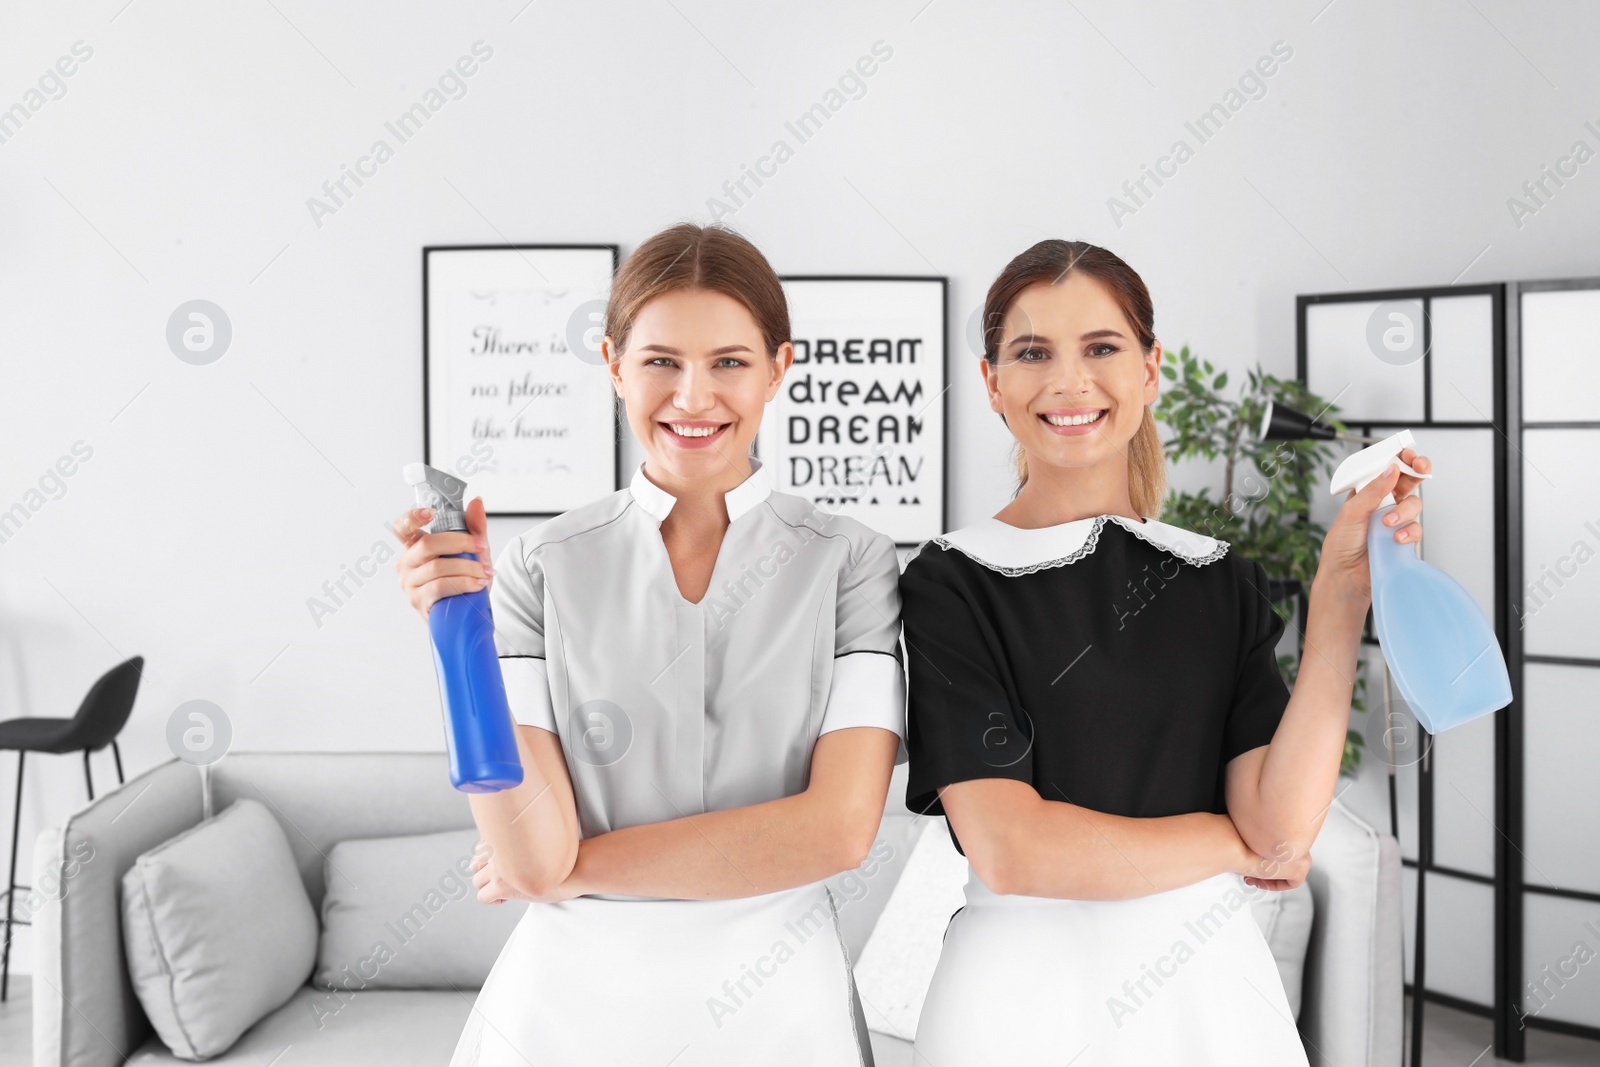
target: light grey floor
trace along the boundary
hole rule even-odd
[[[27,1067],[31,1062],[31,981],[27,975],[11,974],[7,1001],[0,1005],[0,1067]]]
[[[1424,1021],[1423,1067],[1488,1067],[1511,1063],[1487,1054],[1492,1044],[1492,1023],[1488,1019],[1430,1004]],[[1541,1031],[1529,1031],[1525,1067],[1593,1067],[1600,1062],[1600,1043]],[[872,1037],[877,1067],[929,1067],[926,1063],[914,1063],[909,1044],[874,1033]],[[1407,1038],[1405,1048],[1409,1050],[1410,997],[1406,1001]]]
[[[1485,1054],[1493,1039],[1490,1020],[1429,1004],[1425,1026],[1424,1067],[1485,1067],[1509,1063]],[[13,974],[11,980],[9,1000],[0,1006],[0,1067],[31,1067],[31,982],[27,976]],[[1593,1067],[1600,1059],[1600,1043],[1539,1031],[1529,1031],[1527,1066],[1532,1067]],[[880,1041],[873,1037],[878,1067],[912,1067],[910,1047],[891,1039]]]

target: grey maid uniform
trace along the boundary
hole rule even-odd
[[[892,541],[853,519],[820,511],[800,497],[772,491],[768,473],[752,458],[753,475],[724,496],[730,521],[704,598],[693,604],[680,595],[659,529],[676,499],[637,471],[628,488],[550,520],[512,540],[499,554],[491,596],[501,666],[514,719],[559,734],[572,780],[582,836],[782,798],[805,790],[816,738],[833,729],[866,726],[888,729],[901,737],[896,762],[905,762],[904,681],[899,652],[898,565]],[[820,882],[735,900],[692,901],[598,895],[529,906],[492,970],[457,1046],[452,1065],[693,1064],[871,1064],[871,1055],[831,895]]]

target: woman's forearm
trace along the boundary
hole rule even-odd
[[[1139,897],[1184,886],[1236,869],[1240,852],[1237,833],[1226,816],[1198,813],[1156,818],[1133,818],[1111,815],[1062,802],[1042,800],[1030,827],[1017,826],[1018,837],[1032,837],[1033,845],[1020,844],[1001,879],[1005,892],[1025,895],[1090,900],[1112,900]]]
[[[942,788],[940,794],[945,813],[976,875],[995,893],[1087,900],[1129,899],[1188,885],[1228,871],[1243,871],[1252,859],[1228,816],[1202,812],[1146,819],[1111,815],[1067,802],[1045,799],[1030,784],[1006,779],[975,779]]]
[[[1361,638],[1368,602],[1337,584],[1318,581],[1312,584],[1303,657],[1293,690],[1281,720],[1261,760],[1258,778],[1239,795],[1230,787],[1229,810],[1247,846],[1264,855],[1305,852],[1315,838],[1333,798],[1345,744]]]
[[[803,793],[762,803],[625,828],[587,838],[580,843],[569,885],[578,895],[596,893],[682,899],[730,899],[764,894],[821,880],[863,862],[872,840],[857,848],[861,835],[841,832],[838,819],[818,796]]]
[[[729,899],[758,895],[816,882],[865,862],[881,822],[898,736],[891,730],[875,727],[852,727],[823,732],[814,745],[807,787],[797,794],[761,803],[624,828],[583,840],[570,880],[561,889],[563,896],[596,893],[682,899]]]
[[[579,830],[575,803],[559,740],[554,733],[520,725],[513,727],[525,778],[518,786],[495,792],[467,794],[480,837],[488,844],[497,865],[508,881],[532,894],[541,894],[569,877],[578,853]]]

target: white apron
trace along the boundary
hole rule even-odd
[[[582,897],[555,904],[530,904],[490,972],[452,1057],[451,1067],[668,1067],[765,1067],[870,1067],[872,1060],[864,1024],[858,1018],[847,952],[840,936],[835,907],[824,882],[754,897],[719,901],[623,900]]]
[[[917,1062],[942,1067],[987,1067],[994,1064],[1070,1064],[1074,1067],[1237,1067],[1241,1064],[1305,1067],[1307,1061],[1274,960],[1248,904],[1259,893],[1234,874],[1223,874],[1187,887],[1123,901],[1083,901],[991,893],[975,875],[969,875],[965,904],[950,921],[916,1035]]]
[[[817,739],[833,730],[871,726],[904,738],[904,679],[899,653],[899,572],[893,540],[848,517],[824,513],[802,497],[772,491],[770,475],[752,458],[752,475],[723,496],[729,519],[705,597],[692,604],[681,595],[660,530],[676,499],[637,468],[628,488],[543,522],[500,550],[491,595],[496,644],[510,710],[517,723],[558,734],[573,788],[580,838],[798,795],[807,788]],[[858,1067],[873,1063],[830,895],[822,881],[776,893],[727,901],[654,900],[607,894],[529,906],[488,977],[455,1051],[453,1067],[692,1067],[698,1065]]]

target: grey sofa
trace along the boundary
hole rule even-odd
[[[325,852],[343,839],[421,834],[473,826],[467,799],[449,786],[443,753],[234,753],[204,772],[175,760],[159,765],[76,811],[61,826],[42,831],[35,848],[33,885],[59,887],[36,915],[33,981],[35,1067],[109,1067],[182,1063],[156,1038],[127,977],[120,926],[119,880],[137,856],[245,796],[261,801],[280,818],[314,906],[323,901]],[[1314,1063],[1339,1067],[1401,1062],[1401,956],[1399,858],[1394,839],[1378,834],[1336,803],[1313,850],[1312,892],[1316,913],[1305,968],[1300,1026]],[[211,1063],[230,1066],[270,1064],[292,1046],[295,1065],[445,1065],[472,1007],[470,994],[456,991],[362,991],[330,1023],[320,1024],[311,1003],[327,994],[308,985]],[[857,960],[911,852],[916,819],[903,808],[903,766],[892,786],[880,838],[893,846],[871,894],[840,912],[846,943]],[[879,1067],[912,1063],[909,1042],[875,1032],[872,1036]]]

